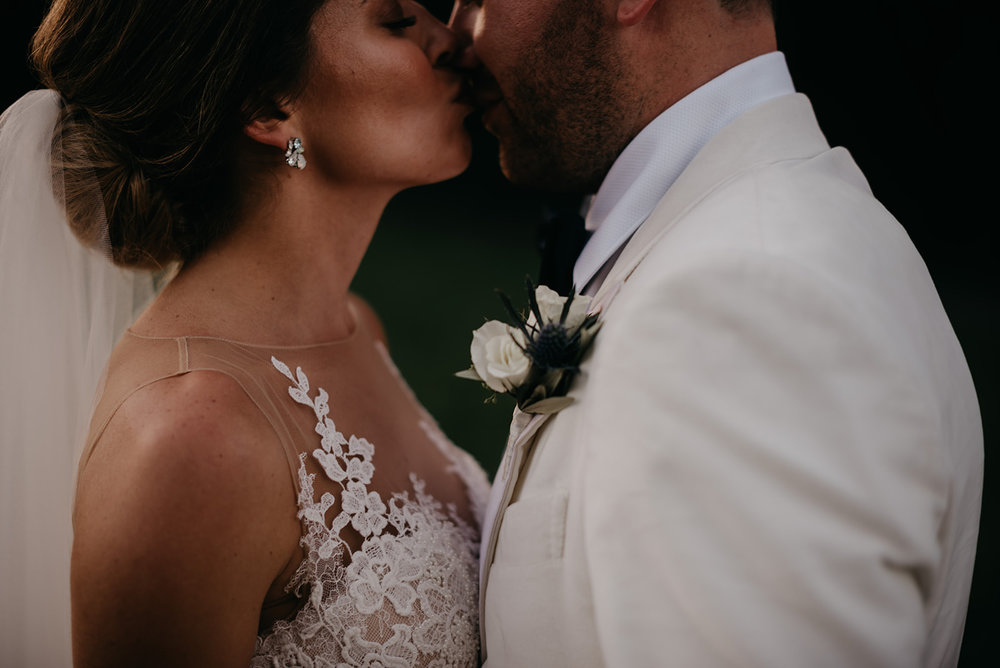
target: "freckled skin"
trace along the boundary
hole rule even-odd
[[[408,0],[371,0],[358,8],[351,2],[328,2],[317,14],[313,27],[316,55],[307,92],[295,103],[293,113],[301,123],[309,169],[319,170],[335,181],[394,183],[400,188],[437,181],[459,174],[467,164],[471,153],[471,142],[461,122],[471,109],[453,103],[461,88],[453,73],[432,60],[451,57],[447,47],[429,53],[429,41],[439,37],[433,32],[443,30],[423,7]],[[417,24],[394,35],[380,22],[401,17],[416,17]],[[389,11],[402,6],[402,13]]]

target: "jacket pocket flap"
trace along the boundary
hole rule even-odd
[[[562,559],[565,539],[565,528],[568,497],[564,491],[555,493],[521,499],[507,507],[502,517],[497,541],[494,563],[523,564]]]

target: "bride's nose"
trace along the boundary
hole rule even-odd
[[[420,19],[426,27],[424,34],[424,49],[430,62],[436,67],[451,66],[458,51],[459,43],[458,37],[450,28],[439,21],[421,6],[420,11],[422,15]]]

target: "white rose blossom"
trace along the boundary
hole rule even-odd
[[[471,356],[476,373],[489,388],[497,392],[507,392],[524,382],[530,370],[530,361],[521,348],[524,344],[523,335],[520,331],[498,321],[492,320],[487,322],[473,333],[473,341],[471,347]]]
[[[458,377],[482,382],[492,391],[513,396],[519,409],[533,413],[555,413],[572,403],[573,398],[567,395],[584,355],[600,327],[599,314],[590,312],[591,298],[575,294],[571,301],[545,286],[534,286],[528,278],[529,313],[518,312],[504,294],[499,294],[515,326],[494,320],[487,322],[473,333],[471,349],[472,367],[456,373]]]
[[[543,285],[538,285],[535,291],[535,296],[543,322],[544,323],[559,323],[560,319],[567,297],[561,296],[553,290]],[[588,314],[591,298],[586,296],[576,295],[573,300],[566,318],[564,326],[567,330],[572,331],[579,327],[584,321]]]

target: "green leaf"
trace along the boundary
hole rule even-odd
[[[526,413],[541,414],[552,414],[560,411],[573,403],[574,399],[571,397],[562,396],[564,397],[552,397],[529,404],[520,409]]]
[[[552,394],[562,381],[565,372],[561,369],[555,369],[548,371],[541,382],[545,388],[545,392],[548,396]]]
[[[470,367],[470,368],[455,373],[454,375],[459,378],[483,382],[482,379],[479,375],[475,370],[476,369]]]
[[[536,403],[546,398],[548,394],[547,389],[544,385],[539,384],[534,387],[528,397],[526,404]]]

